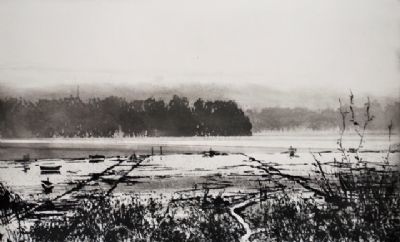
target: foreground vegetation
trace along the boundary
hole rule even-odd
[[[98,194],[98,196],[93,196],[89,199],[82,200],[75,210],[70,213],[58,218],[37,220],[28,231],[13,235],[17,239],[27,241],[217,241],[237,241],[241,235],[241,228],[227,212],[227,208],[212,204],[205,205],[199,198],[188,201],[171,201],[167,204],[158,199],[145,199],[132,196],[127,196],[116,198]]]
[[[326,194],[322,197],[312,196],[306,198],[298,194],[281,193],[265,198],[263,202],[247,208],[246,215],[256,231],[262,231],[252,236],[252,240],[259,241],[273,240],[278,241],[397,241],[400,236],[400,171],[370,170],[366,167],[358,175],[339,172],[339,184],[332,181],[330,195]],[[336,184],[334,190],[332,184]],[[327,187],[319,187],[323,190]],[[357,179],[356,184],[353,179]]]

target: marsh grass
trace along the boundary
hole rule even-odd
[[[264,231],[253,236],[253,240],[292,241],[397,241],[400,236],[400,204],[399,171],[375,171],[367,170],[350,176],[346,174],[340,174],[343,183],[333,188],[328,196],[321,199],[315,196],[306,198],[281,192],[263,202],[262,206],[257,204],[247,210],[246,216],[251,223],[254,229]],[[352,179],[357,178],[357,183]],[[346,184],[352,183],[352,187]]]
[[[37,220],[26,237],[30,241],[237,241],[241,234],[241,229],[223,208],[209,205],[205,208],[200,198],[186,201],[171,201],[167,204],[157,199],[152,198],[143,200],[133,196],[121,198],[115,198],[101,195],[96,199],[84,199],[71,216],[66,215],[56,219]]]
[[[11,219],[15,218],[19,222],[21,218],[21,214],[28,210],[30,206],[27,202],[22,199],[18,194],[12,191],[5,186],[0,182],[0,225],[4,225],[9,223]]]

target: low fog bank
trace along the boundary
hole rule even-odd
[[[347,87],[341,91],[329,89],[329,91],[318,88],[299,88],[294,84],[292,88],[284,88],[270,87],[267,82],[264,85],[244,82],[226,85],[220,84],[198,83],[175,84],[167,85],[158,84],[157,81],[151,82],[134,82],[122,85],[112,82],[84,83],[72,81],[68,84],[63,83],[57,84],[36,85],[33,83],[18,85],[0,81],[0,97],[9,97],[22,98],[33,101],[40,99],[55,99],[79,95],[82,100],[87,100],[91,98],[104,98],[110,96],[116,96],[124,98],[129,101],[134,100],[142,100],[152,97],[166,101],[174,95],[184,96],[188,98],[191,103],[200,98],[208,100],[234,100],[244,109],[253,109],[259,111],[264,108],[271,107],[291,108],[300,107],[315,110],[330,108],[338,108],[338,98],[346,99],[349,93]],[[393,90],[386,95],[378,95],[366,92],[357,92],[357,87],[352,91],[356,93],[359,100],[364,100],[368,97],[384,106],[399,100],[397,92]]]

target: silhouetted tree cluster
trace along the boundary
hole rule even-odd
[[[196,134],[201,136],[208,135],[219,135],[230,136],[239,134],[242,135],[250,135],[251,133],[252,125],[249,120],[245,115],[243,111],[237,107],[237,104],[233,101],[214,101],[216,102],[206,101],[206,102],[199,98],[194,104],[194,118],[198,121],[196,129]],[[233,119],[230,117],[238,117]]]
[[[144,100],[136,100],[129,102],[124,99],[113,96],[104,99],[94,98],[84,102],[80,98],[72,97],[52,100],[42,99],[34,102],[13,98],[0,99],[0,137],[110,137],[120,134],[126,136],[191,136],[198,135],[202,136],[213,135],[218,136],[241,135],[251,135],[252,126],[248,118],[234,101],[204,101],[200,99],[191,105],[186,97],[175,96],[168,103],[152,98]]]
[[[256,132],[268,130],[275,130],[279,131],[300,129],[323,130],[339,128],[341,118],[338,110],[330,109],[325,109],[316,111],[305,108],[289,108],[272,107],[268,108],[265,108],[259,111],[249,110],[246,113],[249,117],[253,126],[253,132]],[[374,114],[374,120],[369,125],[368,130],[386,130],[388,124],[392,121],[395,129],[400,127],[400,102],[394,102],[389,104],[384,107],[378,102],[371,102],[371,110]],[[365,107],[361,106],[354,107],[354,112],[357,117],[362,120],[364,119],[364,115]],[[347,119],[352,118],[348,114]]]

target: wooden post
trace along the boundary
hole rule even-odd
[[[163,155],[162,145],[161,147],[160,145],[160,155]]]
[[[154,147],[151,147],[151,155],[154,156]]]

